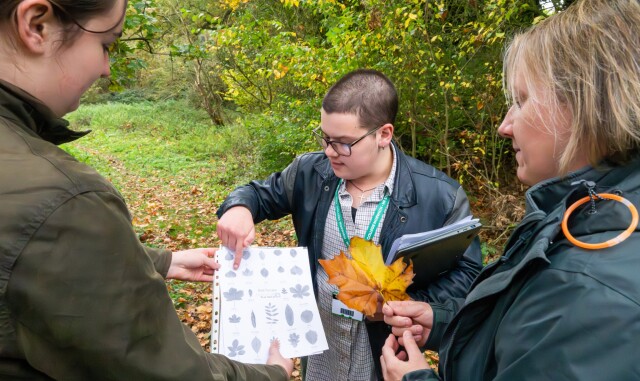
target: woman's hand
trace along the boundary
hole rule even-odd
[[[214,272],[221,266],[214,260],[216,249],[210,248],[200,248],[174,252],[172,254],[171,264],[166,277],[168,279],[174,279],[188,281],[212,282]]]
[[[267,363],[269,365],[277,365],[282,366],[290,378],[293,371],[294,364],[292,359],[284,358],[279,351],[280,345],[279,341],[275,338],[271,343],[270,347],[269,347]]]
[[[384,304],[382,311],[385,323],[391,326],[393,334],[399,338],[399,343],[404,346],[403,339],[405,331],[409,331],[413,336],[413,338],[421,347],[425,344],[433,325],[433,312],[431,307],[428,303],[413,301],[392,301]]]
[[[429,368],[423,352],[419,348],[410,331],[406,330],[401,338],[404,343],[405,350],[396,354],[399,348],[399,344],[394,335],[389,335],[382,349],[382,354],[380,359],[383,375],[385,381],[398,381],[402,380],[403,376],[408,373],[417,370]]]

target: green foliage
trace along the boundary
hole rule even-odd
[[[282,110],[287,115],[302,115],[291,135],[315,123],[319,117],[297,109],[322,98],[328,87],[346,72],[362,67],[379,69],[388,75],[398,87],[401,100],[401,113],[396,124],[396,132],[402,146],[413,155],[442,168],[460,181],[479,180],[488,187],[499,187],[504,160],[510,158],[494,132],[505,110],[501,86],[501,53],[507,36],[532,22],[542,12],[531,1],[491,0],[482,2],[462,0],[388,2],[381,0],[363,2],[302,0],[277,2],[255,0],[235,4],[225,18],[216,18],[207,32],[208,52],[214,54],[221,69],[220,76],[227,88],[225,98],[246,110],[263,110],[270,119]],[[264,156],[274,163],[276,154],[288,152],[285,141],[273,139]]]
[[[118,92],[107,91],[99,86],[94,86],[91,90],[83,95],[82,104],[98,104],[110,102],[126,103],[129,104],[147,101],[153,101],[157,100],[150,91],[142,88],[128,88]]]
[[[298,118],[277,112],[250,115],[242,121],[248,133],[251,144],[255,145],[256,159],[254,163],[257,167],[257,177],[263,177],[273,172],[280,171],[298,155],[310,151],[320,149],[310,133],[314,125],[304,126]]]
[[[330,85],[347,72],[362,67],[379,69],[393,80],[399,90],[401,106],[396,125],[396,136],[405,151],[444,170],[462,183],[474,183],[491,190],[499,187],[510,170],[511,153],[494,133],[506,110],[501,87],[501,53],[509,36],[543,18],[545,14],[537,0],[407,0],[397,1],[373,0],[227,0],[212,3],[202,0],[150,0],[131,2],[123,46],[118,46],[114,71],[124,84],[139,63],[130,57],[141,48],[169,58],[172,71],[176,62],[177,72],[166,75],[168,64],[154,76],[146,76],[147,84],[159,84],[165,91],[183,94],[206,111],[211,121],[217,125],[228,124],[234,119],[223,110],[233,108],[243,113],[259,113],[247,119],[247,133],[254,145],[261,147],[256,158],[263,168],[279,169],[294,156],[310,146],[303,137],[318,123],[320,101]],[[176,86],[174,77],[181,77],[183,82]]]
[[[481,250],[483,262],[484,265],[496,260],[499,256],[503,247],[497,247],[486,242],[481,242]]]
[[[110,52],[112,78],[110,86],[110,90],[120,90],[135,83],[136,74],[146,67],[146,62],[135,54],[142,50],[152,50],[152,41],[155,40],[157,35],[162,32],[158,25],[157,15],[154,0],[129,1],[123,32],[123,38],[117,41]]]

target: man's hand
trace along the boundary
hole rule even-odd
[[[172,258],[170,267],[167,274],[167,279],[173,279],[189,281],[213,282],[213,272],[221,266],[215,261],[214,256],[217,249],[207,248],[201,248],[181,251],[172,253]]]
[[[413,301],[392,301],[385,303],[382,309],[385,323],[391,326],[393,334],[399,338],[400,344],[404,346],[403,339],[403,335],[405,331],[411,332],[413,338],[420,346],[424,345],[430,333],[433,323],[433,312],[431,307],[428,303]]]
[[[282,366],[290,378],[293,371],[294,365],[292,359],[288,359],[283,357],[279,351],[280,345],[278,339],[274,339],[271,343],[268,354],[267,365],[277,365]]]
[[[224,246],[235,252],[235,256],[233,268],[238,269],[242,256],[242,251],[252,243],[255,237],[255,227],[253,221],[253,217],[249,209],[243,206],[235,206],[226,211],[219,220],[217,226],[217,234]]]
[[[393,335],[389,335],[382,349],[382,355],[380,359],[384,378],[385,381],[401,381],[404,375],[410,372],[422,369],[426,369],[429,367],[423,353],[418,346],[409,330],[404,332],[402,339],[406,352],[402,351],[396,354],[399,348],[399,343]]]

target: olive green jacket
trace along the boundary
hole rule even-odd
[[[223,356],[205,353],[195,335],[178,318],[164,282],[172,257],[169,251],[148,248],[141,244],[132,228],[131,219],[123,198],[104,177],[55,146],[75,139],[85,134],[70,131],[64,120],[54,118],[48,109],[24,92],[4,82],[0,82],[0,380],[33,380],[287,380],[285,372],[280,366],[247,365],[232,361]]]
[[[501,258],[483,270],[473,284],[463,306],[452,301],[449,306],[434,306],[435,320],[427,345],[433,348],[440,342],[439,377],[431,371],[418,371],[407,374],[402,381],[446,380],[482,381],[545,380],[640,380],[640,229],[636,224],[630,237],[615,246],[597,250],[587,250],[570,243],[561,230],[561,222],[568,207],[589,194],[587,184],[593,185],[594,192],[619,194],[640,210],[640,159],[635,159],[625,166],[609,167],[605,163],[598,169],[588,167],[561,178],[550,179],[529,189],[526,194],[527,213],[511,237]],[[606,200],[596,202],[594,214],[589,201],[572,213],[568,224],[571,234],[580,241],[588,243],[601,243],[616,237],[631,225],[631,212],[623,203]]]

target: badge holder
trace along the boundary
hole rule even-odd
[[[339,316],[358,321],[363,321],[364,317],[363,313],[353,309],[347,307],[344,303],[337,299],[337,293],[334,293],[332,299],[332,314]]]

